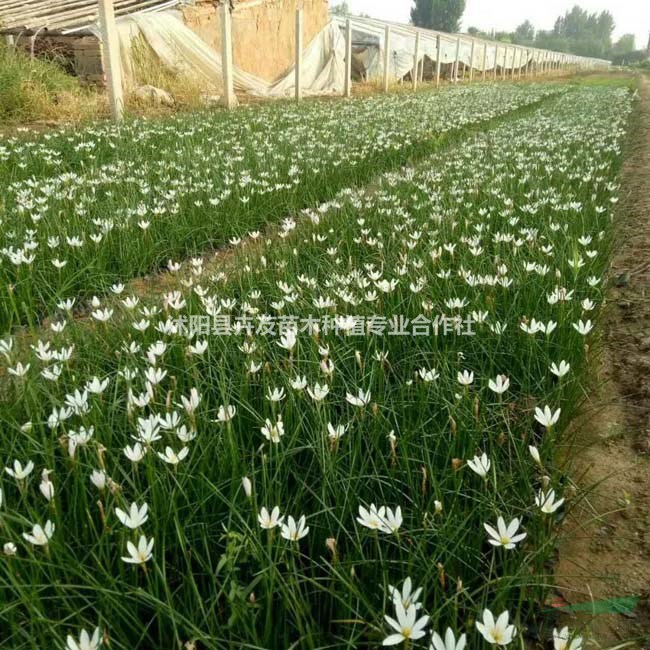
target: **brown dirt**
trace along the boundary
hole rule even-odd
[[[618,597],[639,596],[639,602],[632,614],[568,615],[564,622],[571,626],[584,628],[591,647],[601,648],[622,647],[650,648],[650,454],[650,304],[647,297],[650,283],[650,84],[647,78],[639,78],[639,99],[632,120],[621,177],[621,198],[616,217],[618,222],[617,245],[610,273],[611,284],[599,388],[589,398],[581,420],[575,430],[573,476],[579,492],[583,495],[569,515],[560,545],[560,558],[556,572],[560,595],[568,604],[588,603]]]

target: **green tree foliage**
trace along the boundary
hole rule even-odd
[[[415,3],[411,10],[411,20],[414,25],[421,27],[453,33],[459,31],[460,20],[464,12],[466,4],[466,0],[415,0]]]
[[[612,54],[615,56],[628,54],[636,50],[635,42],[635,38],[634,34],[625,34],[619,38],[614,45],[612,49]]]
[[[472,27],[474,35],[522,45],[526,45],[584,56],[611,59],[614,55],[621,56],[624,51],[629,52],[631,34],[624,36],[613,48],[611,37],[615,25],[612,15],[607,11],[591,13],[576,5],[572,9],[556,19],[553,29],[548,31],[540,30],[536,32],[531,22],[527,20],[510,33],[500,32],[488,34]]]
[[[343,1],[338,3],[331,6],[330,9],[330,13],[337,15],[344,16],[351,14],[350,8],[347,2]]]
[[[532,24],[529,20],[527,20],[518,26],[513,34],[512,42],[521,45],[533,45],[535,38],[535,30]]]

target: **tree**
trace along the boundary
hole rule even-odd
[[[331,14],[343,16],[350,15],[351,12],[348,4],[345,0],[330,7],[330,12]]]
[[[625,34],[619,38],[619,40],[613,45],[612,52],[612,56],[624,56],[636,50],[635,43],[635,34]]]
[[[411,21],[415,26],[452,33],[459,31],[460,20],[465,10],[466,0],[414,0],[415,3],[411,10]]]
[[[529,20],[522,23],[516,28],[512,39],[514,43],[522,45],[532,45],[535,38],[535,30],[532,24]]]

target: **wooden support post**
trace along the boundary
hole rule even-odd
[[[521,79],[522,75],[523,65],[524,53],[524,49],[520,47],[519,51],[518,64],[518,68],[517,75],[518,79]]]
[[[514,80],[516,72],[516,64],[518,48],[514,46],[513,51],[512,62],[511,75],[511,79]]]
[[[5,41],[7,48],[7,49],[11,49],[15,46],[14,36],[10,34],[6,34],[5,37]]]
[[[507,45],[504,49],[503,58],[502,79],[505,80],[507,72],[506,73],[507,59],[508,51],[509,49]]]
[[[472,83],[473,79],[474,62],[475,48],[475,41],[476,40],[472,39],[471,44],[470,60],[469,71],[469,83]]]
[[[530,76],[531,66],[531,50],[527,48],[526,51],[526,62],[524,74],[527,79]]]
[[[420,82],[424,82],[424,73],[425,59],[425,55],[423,54],[421,58],[420,66],[419,71],[420,69],[419,78]]]
[[[350,19],[346,19],[346,43],[345,66],[344,97],[348,98],[351,97],[351,89],[352,81],[351,77],[352,69],[352,25]]]
[[[390,35],[391,33],[390,26],[386,25],[385,29],[384,44],[384,58],[383,65],[384,63],[383,78],[383,88],[384,92],[388,92],[389,88],[390,60]]]
[[[435,74],[436,78],[436,88],[438,88],[440,83],[441,56],[441,36],[438,34],[436,37],[436,70]]]
[[[116,30],[113,0],[99,0],[99,18],[103,52],[103,62],[107,81],[110,107],[112,118],[119,123],[123,117],[124,106],[119,45],[118,35]]]
[[[412,77],[413,91],[417,91],[418,77],[419,53],[420,37],[420,32],[416,30],[413,67],[411,73]]]
[[[482,80],[484,81],[486,80],[486,76],[487,54],[487,43],[484,43],[483,53],[482,68]]]
[[[301,9],[296,9],[295,34],[295,97],[296,101],[300,101],[302,98],[302,64],[303,42],[303,13]]]
[[[235,108],[238,102],[234,90],[233,63],[232,34],[232,22],[230,6],[228,0],[221,4],[220,12],[222,56],[223,101],[224,106],[230,110]]]
[[[458,83],[459,60],[460,54],[460,37],[458,37],[456,41],[456,46],[455,61],[452,70],[453,78],[453,82]]]
[[[495,51],[494,53],[495,59],[493,71],[493,78],[496,82],[497,76],[497,71],[498,51],[498,45],[495,45]]]

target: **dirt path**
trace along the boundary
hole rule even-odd
[[[612,287],[609,291],[600,387],[588,402],[583,419],[576,428],[572,477],[584,496],[570,514],[561,543],[557,579],[562,600],[571,605],[590,604],[593,613],[568,614],[564,622],[574,627],[585,626],[589,646],[597,648],[626,647],[650,649],[650,84],[647,78],[640,80],[640,98],[633,116],[621,178],[621,200],[617,210],[617,244],[610,276]],[[612,599],[638,597],[638,602],[633,611],[622,614],[593,614],[603,600],[611,610]]]

